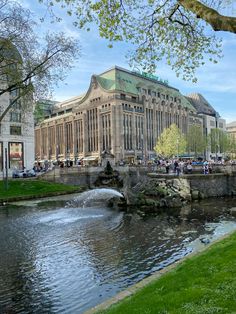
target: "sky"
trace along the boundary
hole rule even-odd
[[[89,87],[92,74],[99,74],[116,65],[130,70],[126,55],[131,46],[124,43],[115,43],[113,48],[108,48],[108,42],[100,38],[95,28],[91,28],[91,32],[82,31],[75,28],[72,24],[72,19],[64,12],[60,9],[59,13],[63,20],[61,23],[51,24],[48,22],[40,23],[39,28],[39,32],[44,32],[50,29],[62,31],[69,35],[78,38],[81,46],[81,56],[78,61],[74,64],[74,68],[68,73],[66,79],[55,88],[53,96],[54,100],[61,101],[77,96],[86,92]],[[223,57],[218,64],[207,63],[205,66],[197,70],[198,83],[194,83],[188,82],[176,77],[175,72],[163,62],[159,63],[155,74],[160,77],[169,81],[169,85],[179,89],[182,94],[186,95],[194,92],[201,93],[205,98],[226,121],[228,123],[236,120],[236,34],[224,32],[219,32],[219,36],[223,39]],[[45,7],[36,0],[17,0],[24,6],[32,11],[36,20],[45,15]]]

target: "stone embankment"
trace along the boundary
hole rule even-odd
[[[161,209],[167,207],[169,208],[174,207],[178,208],[183,206],[191,201],[214,197],[235,196],[236,194],[236,178],[235,174],[224,174],[204,175],[200,174],[192,175],[186,175],[179,177],[173,176],[161,176],[154,173],[150,173],[140,179],[136,184],[127,184],[124,188],[124,193],[128,206],[138,206],[142,212],[157,212]]]
[[[112,175],[104,175],[103,168],[93,167],[85,167],[80,169],[76,168],[61,170],[57,169],[45,175],[44,179],[57,182],[82,186],[85,188],[95,188],[102,187],[113,188],[123,193],[127,202],[128,207],[137,205],[143,209],[145,208],[150,210],[156,211],[161,208],[170,207],[180,207],[192,200],[197,200],[214,197],[236,196],[236,167],[224,168],[224,172],[206,175],[202,174],[185,174],[178,177],[173,174],[166,175],[162,173],[152,172],[146,167],[117,167]]]
[[[150,212],[154,212],[158,211],[162,208],[171,208],[176,208],[181,207],[190,201],[192,198],[190,185],[188,180],[184,178],[155,178],[147,177],[138,183],[130,189],[126,189],[124,193],[128,206],[133,207],[138,206],[141,211]]]

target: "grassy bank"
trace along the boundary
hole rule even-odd
[[[8,185],[8,189],[6,190],[5,186],[3,181],[0,181],[0,201],[8,201],[18,199],[22,199],[32,197],[36,197],[34,198],[45,196],[55,195],[61,193],[63,194],[68,193],[79,191],[79,186],[70,186],[58,183],[50,182],[39,180],[16,179],[14,180],[9,180]]]
[[[152,283],[140,290],[135,294],[127,298],[105,311],[98,313],[120,314],[143,313],[168,314],[213,314],[218,313],[223,314],[231,314],[236,313],[236,232],[234,234],[218,243],[212,245],[209,249],[198,255],[187,259],[171,271],[162,276],[160,279]]]

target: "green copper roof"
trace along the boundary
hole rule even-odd
[[[136,95],[139,93],[137,88],[139,87],[166,94],[170,96],[180,98],[181,100],[181,105],[188,108],[193,111],[196,111],[192,105],[178,90],[162,82],[161,82],[154,78],[148,78],[138,73],[129,71],[118,67],[115,67],[101,74],[96,76],[98,82],[101,87],[106,90],[111,91],[119,91],[124,93],[128,93]]]

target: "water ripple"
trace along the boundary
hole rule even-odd
[[[99,303],[138,281],[176,261],[203,244],[199,240],[200,236],[212,240],[236,228],[236,219],[228,215],[228,207],[224,204],[219,202],[217,210],[213,211],[209,200],[206,206],[201,205],[201,210],[200,220],[197,220],[197,204],[193,210],[185,211],[182,218],[179,212],[170,217],[166,214],[153,217],[142,217],[113,211],[105,207],[95,207],[85,208],[67,205],[66,208],[39,208],[34,206],[22,208],[18,210],[8,209],[6,213],[1,212],[0,227],[0,251],[2,252],[0,262],[0,313],[82,313],[87,309]],[[219,206],[224,206],[226,214],[219,210]],[[206,214],[206,220],[202,215],[203,210]]]

